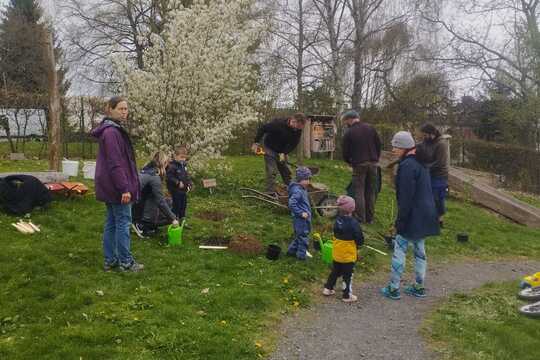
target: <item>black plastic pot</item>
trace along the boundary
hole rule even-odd
[[[279,258],[281,251],[281,247],[277,246],[279,245],[272,244],[267,247],[266,258],[270,260],[276,260]]]
[[[384,238],[384,240],[388,249],[391,250],[395,249],[394,248],[394,243],[395,237],[390,235],[385,235]]]
[[[469,237],[467,233],[458,233],[457,236],[457,241],[462,243],[467,242],[469,241]]]
[[[316,251],[321,251],[321,247],[319,241],[313,241],[313,246]]]

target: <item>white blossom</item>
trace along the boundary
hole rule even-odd
[[[254,89],[256,71],[250,60],[250,53],[257,39],[258,28],[246,17],[253,0],[212,1],[210,7],[201,0],[195,0],[191,7],[180,9],[172,13],[170,22],[161,36],[154,35],[152,41],[154,45],[144,53],[145,70],[130,69],[125,63],[118,68],[124,72],[125,88],[131,107],[139,124],[139,130],[144,144],[149,152],[159,149],[169,150],[178,144],[188,145],[193,167],[200,168],[210,159],[219,157],[230,141],[234,130],[256,119],[255,104],[257,95]]]

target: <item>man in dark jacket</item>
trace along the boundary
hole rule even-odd
[[[144,266],[136,262],[131,254],[130,245],[131,203],[139,199],[140,189],[139,180],[136,167],[134,150],[128,134],[121,124],[127,121],[128,109],[127,101],[121,97],[113,97],[108,101],[107,108],[108,116],[104,118],[98,127],[90,133],[99,140],[99,148],[96,161],[95,188],[97,200],[105,202],[107,209],[107,216],[103,235],[104,265],[104,270],[109,271],[117,267],[122,271],[132,271],[136,272],[142,270]]]
[[[448,146],[442,138],[441,134],[436,127],[429,123],[423,125],[420,129],[423,136],[423,142],[417,145],[417,159],[428,167],[430,172],[432,191],[439,217],[439,222],[442,227],[443,224],[443,216],[446,212],[445,201],[448,191],[448,175],[449,171],[448,160]]]
[[[377,183],[377,165],[381,152],[381,144],[380,139],[375,129],[367,123],[360,121],[360,115],[355,110],[351,110],[344,113],[342,118],[348,128],[344,135],[342,143],[343,160],[351,166],[353,170],[352,182],[356,208],[354,215],[361,223],[372,223],[374,218]]]
[[[257,153],[261,147],[261,141],[264,152],[266,179],[266,191],[269,193],[275,193],[275,181],[278,170],[286,186],[291,183],[291,172],[287,165],[287,155],[294,150],[299,143],[306,120],[305,114],[298,113],[288,118],[278,118],[266,123],[259,128],[252,146],[253,152]]]
[[[405,131],[400,131],[394,135],[392,141],[393,151],[400,159],[395,181],[398,212],[395,224],[396,235],[391,266],[391,275],[389,285],[381,290],[382,294],[386,297],[396,300],[400,299],[400,283],[405,265],[405,259],[409,242],[413,243],[415,260],[415,284],[406,288],[405,292],[410,295],[418,297],[425,297],[424,281],[426,270],[425,237],[439,234],[438,216],[431,190],[429,170],[416,160],[415,142],[410,133]]]

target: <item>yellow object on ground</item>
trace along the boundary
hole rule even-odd
[[[536,287],[540,286],[540,272],[535,273],[535,274],[527,276],[524,277],[521,283],[521,286],[522,288],[527,287]]]

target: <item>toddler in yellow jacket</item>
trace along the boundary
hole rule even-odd
[[[357,301],[357,296],[352,294],[352,277],[357,257],[357,248],[361,246],[364,240],[362,231],[359,222],[351,216],[355,209],[355,203],[354,199],[348,196],[340,196],[337,201],[339,209],[339,214],[336,218],[334,226],[333,253],[333,267],[323,290],[323,295],[328,296],[335,294],[334,288],[339,277],[343,277],[344,287],[342,300],[345,302],[352,302]]]

